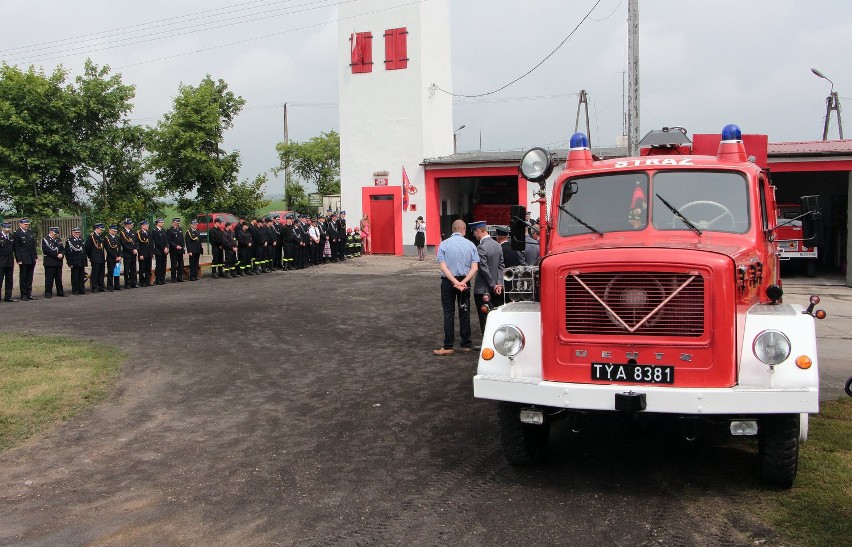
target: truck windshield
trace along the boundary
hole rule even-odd
[[[667,202],[700,231],[743,233],[749,229],[748,198],[745,178],[743,174],[728,172],[696,171],[663,171],[656,174],[653,180],[653,226],[659,230],[688,230],[692,229],[676,214],[665,205],[663,200]]]
[[[649,204],[652,211],[652,226],[658,230],[693,230],[714,232],[745,233],[749,228],[748,198],[746,180],[744,174],[731,172],[682,170],[657,172],[651,182],[646,172],[632,172],[571,179],[565,182],[560,200],[561,207],[558,218],[558,232],[562,237],[597,232],[601,233],[642,230],[647,227]],[[672,211],[664,201],[673,207],[680,215]],[[692,227],[682,220],[681,216],[688,220]]]
[[[643,172],[614,174],[566,180],[561,198],[562,209],[559,214],[558,225],[558,233],[562,236],[585,234],[596,231],[603,233],[643,229],[647,224],[648,175]]]

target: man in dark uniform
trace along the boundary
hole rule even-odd
[[[48,235],[42,239],[41,245],[42,249],[45,280],[45,287],[44,298],[52,298],[53,288],[55,284],[57,297],[65,297],[62,281],[62,272],[64,261],[64,246],[61,240],[58,227],[50,227],[48,231]]]
[[[190,228],[186,230],[185,234],[186,248],[189,260],[189,281],[198,281],[200,272],[199,266],[200,258],[202,252],[202,246],[197,228],[198,221],[194,218],[190,224]]]
[[[208,239],[211,249],[212,259],[211,263],[212,277],[214,280],[220,276],[225,277],[223,267],[225,254],[223,233],[221,226],[221,217],[215,217],[213,223],[213,227],[208,229]]]
[[[312,265],[318,265],[322,254],[320,247],[320,232],[318,226],[318,221],[314,218],[309,219],[309,228],[308,228],[310,239],[310,253],[309,258]]]
[[[259,260],[261,271],[265,273],[269,271],[269,252],[271,244],[270,237],[267,228],[266,221],[263,217],[256,219],[258,220],[257,229],[262,241],[262,246]]]
[[[106,291],[111,292],[121,290],[120,285],[120,275],[116,275],[116,269],[120,269],[120,264],[122,260],[122,249],[118,234],[118,229],[117,225],[110,225],[108,233],[104,240],[104,246],[106,253],[106,274],[107,278]]]
[[[0,288],[5,284],[5,302],[17,302],[12,297],[14,262],[13,250],[14,242],[11,232],[11,222],[3,222],[0,226]]]
[[[183,232],[180,226],[180,218],[175,217],[172,222],[172,226],[168,232],[168,237],[169,253],[171,260],[171,279],[172,283],[179,282],[183,282],[184,257],[185,249],[185,241]]]
[[[301,255],[300,260],[303,268],[310,266],[310,237],[309,230],[310,226],[308,217],[302,217],[299,219],[300,239],[300,245],[299,250]]]
[[[248,227],[247,228],[252,240],[249,271],[253,274],[259,274],[260,272],[259,264],[260,256],[262,252],[262,248],[260,248],[262,244],[261,238],[258,230],[256,217],[249,220]]]
[[[296,238],[294,234],[293,217],[288,215],[285,219],[285,224],[282,230],[283,252],[283,261],[285,270],[291,270],[295,267],[294,262],[297,245]]]
[[[267,246],[266,253],[267,269],[270,271],[275,271],[279,268],[276,267],[276,253],[278,246],[279,233],[275,227],[275,223],[272,218],[267,218],[266,221]]]
[[[94,230],[86,240],[84,249],[88,258],[92,265],[92,269],[90,275],[90,289],[91,293],[99,292],[101,293],[105,291],[104,283],[105,265],[104,237],[103,233],[104,223],[96,223]]]
[[[123,225],[123,229],[120,231],[119,238],[122,248],[122,261],[124,265],[124,289],[138,288],[137,273],[137,256],[138,252],[136,236],[133,230],[133,221],[129,218],[124,220]]]
[[[71,283],[73,295],[81,295],[85,294],[85,286],[84,282],[85,276],[85,268],[87,265],[86,254],[84,248],[85,242],[81,236],[81,231],[79,227],[73,227],[70,235],[65,244],[65,254],[66,260],[71,270]]]
[[[347,227],[346,222],[346,212],[341,210],[338,220],[338,229],[339,239],[337,253],[337,259],[341,261],[345,260]]]
[[[487,311],[483,311],[483,308],[500,306],[502,302],[503,276],[504,265],[501,245],[489,236],[486,221],[479,221],[468,224],[473,230],[474,238],[479,241],[477,248],[480,264],[477,272],[476,281],[473,293],[479,319],[480,331],[484,334],[487,316]]]
[[[496,240],[501,246],[503,252],[504,264],[505,267],[523,266],[527,265],[524,251],[519,251],[512,249],[509,239],[510,235],[510,229],[503,227],[497,227],[495,230]]]
[[[283,224],[282,226],[280,215],[276,215],[273,220],[272,226],[271,226],[275,239],[273,258],[273,269],[278,270],[283,270]]]
[[[241,275],[253,275],[254,273],[252,265],[252,251],[253,239],[251,234],[249,231],[249,224],[243,223],[240,231],[236,233],[238,252],[238,258],[240,266]]]
[[[140,229],[136,232],[137,250],[137,255],[139,264],[139,287],[150,287],[153,246],[150,232],[148,231],[149,225],[147,220],[140,221]]]
[[[230,222],[226,222],[224,230],[220,232],[224,266],[222,270],[222,277],[233,278],[237,275],[243,275],[240,270],[235,268],[237,260],[236,258],[237,244]]]
[[[168,235],[164,228],[164,218],[157,218],[155,222],[155,228],[152,233],[152,241],[153,247],[152,252],[156,259],[155,274],[155,285],[165,285],[166,259],[169,253],[169,248]]]
[[[21,299],[22,301],[33,300],[32,293],[32,284],[35,267],[38,258],[37,254],[35,238],[30,228],[30,221],[26,218],[19,219],[19,228],[15,233],[13,239],[13,247],[16,261],[19,266],[19,284]]]
[[[338,220],[337,215],[333,213],[327,226],[327,237],[329,242],[331,253],[331,262],[337,262],[337,254],[336,249],[339,244],[340,236],[338,229]]]

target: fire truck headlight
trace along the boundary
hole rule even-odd
[[[790,355],[791,349],[791,345],[787,336],[782,332],[775,330],[767,330],[760,333],[755,339],[753,345],[753,351],[755,356],[761,361],[769,365],[776,365],[782,363]]]
[[[494,349],[503,356],[512,357],[519,353],[524,348],[525,340],[523,333],[518,328],[513,325],[503,325],[497,329],[493,336]]]
[[[531,148],[523,157],[519,166],[520,173],[527,180],[533,182],[538,182],[546,179],[551,173],[553,169],[553,164],[550,154],[545,150],[541,148]]]

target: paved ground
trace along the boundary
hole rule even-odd
[[[409,258],[368,257],[310,272],[277,273],[239,280],[217,280],[1,306],[5,330],[63,334],[115,343],[131,355],[114,395],[106,402],[27,445],[0,455],[0,544],[263,544],[312,545],[577,544],[700,545],[774,543],[776,534],[729,504],[731,494],[758,489],[753,476],[755,444],[688,445],[666,428],[643,433],[613,419],[575,435],[565,427],[554,427],[551,461],[534,469],[508,467],[499,452],[494,405],[471,397],[476,355],[435,358],[429,353],[442,339],[436,266]],[[837,355],[821,355],[847,368],[852,289],[830,286],[824,306],[830,313],[819,329]],[[809,294],[808,287],[790,287],[787,295]],[[831,306],[842,301],[843,316]]]

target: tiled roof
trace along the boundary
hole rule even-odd
[[[768,143],[768,157],[789,156],[823,156],[846,155],[852,155],[852,140],[848,139],[844,140],[812,141],[783,142],[775,143]]]

